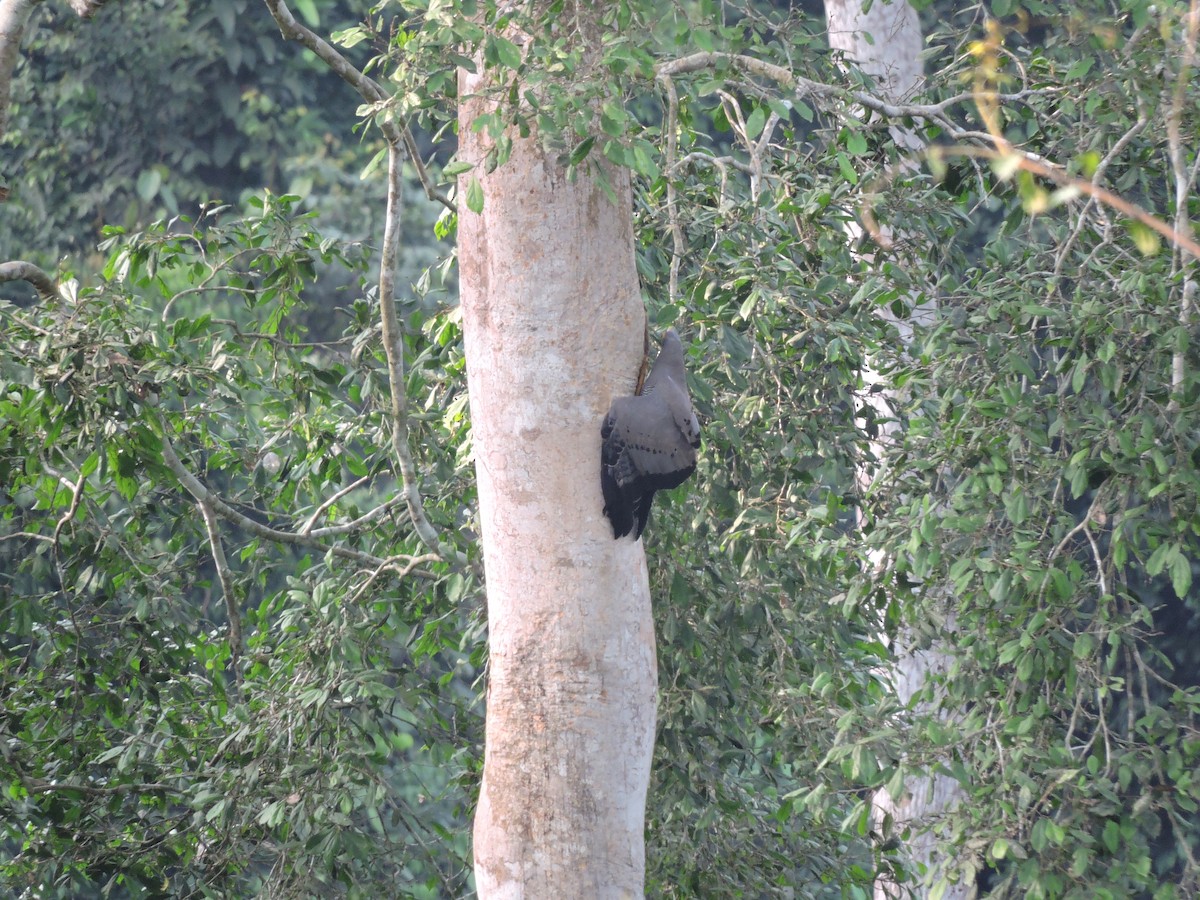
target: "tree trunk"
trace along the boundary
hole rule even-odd
[[[6,132],[11,95],[12,73],[20,53],[20,44],[28,18],[35,4],[35,0],[0,0],[0,139]]]
[[[874,79],[877,91],[892,101],[904,100],[918,89],[923,77],[921,54],[923,43],[918,16],[906,0],[875,1],[865,13],[860,0],[825,0],[830,47],[843,53],[846,64],[855,66]],[[909,856],[926,867],[934,862],[935,835],[919,828],[958,802],[963,792],[955,780],[941,775],[907,784],[903,796],[894,798],[885,790],[878,791],[873,801],[877,829],[898,836],[909,824],[918,828],[907,844]],[[895,687],[901,702],[908,703],[933,672],[944,671],[947,661],[945,652],[936,645],[922,652],[912,649],[903,629],[892,647],[896,658]],[[920,137],[910,130],[893,125],[890,135],[902,150],[913,151],[923,147]],[[906,895],[904,889],[888,879],[880,878],[875,885],[875,900],[888,900]],[[975,895],[974,884],[950,885],[942,895],[947,900],[964,900]],[[895,321],[900,341],[911,341],[912,327],[908,321]],[[933,303],[911,309],[910,320],[919,321],[933,312]],[[876,394],[864,395],[864,403],[888,404],[887,397]],[[875,474],[865,465],[858,476],[865,488]],[[867,383],[874,381],[874,372],[865,372]],[[890,816],[892,825],[885,830],[882,823]]]
[[[479,177],[485,205],[478,215],[459,203],[461,298],[486,582],[490,651],[484,775],[474,826],[475,877],[480,898],[641,897],[644,879],[644,818],[656,714],[656,656],[645,556],[640,542],[613,539],[599,488],[600,425],[612,396],[632,392],[643,352],[644,314],[633,256],[632,205],[628,172],[606,166],[605,174],[617,197],[614,203],[593,178],[581,173],[572,180],[535,138],[515,137],[511,158],[488,175],[481,166],[466,175],[458,196],[466,198],[466,180]],[[471,121],[491,108],[489,100],[474,95],[486,77],[460,72],[460,159],[479,164],[489,147],[485,134],[472,132]]]
[[[923,78],[923,67],[920,55],[923,48],[923,40],[917,13],[906,0],[875,0],[865,12],[863,0],[826,0],[825,5],[830,46],[844,55],[845,62],[851,64],[870,76],[881,94],[894,101],[906,98],[918,88]]]

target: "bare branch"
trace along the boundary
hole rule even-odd
[[[402,128],[402,138],[410,160],[428,199],[438,202],[447,208],[456,211],[456,206],[445,193],[439,191],[434,187],[422,160],[411,131],[405,124]]]
[[[22,532],[15,532],[3,535],[0,535],[0,543],[10,540],[15,540],[22,539],[40,541],[44,543],[53,543],[54,539],[50,536],[38,533],[21,531]]]
[[[61,482],[69,485],[71,492],[71,500],[68,510],[58,519],[51,541],[51,547],[55,568],[58,575],[60,585],[65,587],[68,583],[66,572],[62,559],[60,538],[63,530],[76,513],[83,495],[83,489],[86,482],[86,476],[81,473],[73,485],[60,477]]]
[[[390,96],[378,83],[364,74],[331,45],[314,32],[297,21],[283,0],[264,0],[285,39],[297,41],[310,50],[340,77],[354,88],[368,103],[386,103]],[[401,136],[393,123],[381,122],[381,127],[388,139],[399,141]]]
[[[387,359],[392,401],[393,444],[401,475],[403,496],[419,538],[444,559],[461,566],[468,563],[466,556],[441,540],[425,514],[409,443],[406,389],[403,364],[403,340],[394,304],[395,261],[399,242],[401,204],[402,200],[400,150],[405,148],[428,196],[454,211],[455,205],[432,186],[407,125],[399,126],[385,115],[374,118],[387,142],[388,162],[388,193],[379,287],[379,297],[385,354]],[[364,74],[322,38],[298,22],[282,0],[264,0],[286,39],[296,40],[309,49],[371,104],[385,106],[392,98],[379,84]]]
[[[1096,167],[1091,179],[1094,185],[1099,185],[1110,165],[1145,128],[1151,120],[1143,102],[1138,100],[1138,119],[1113,145]],[[1056,282],[1061,274],[1071,250],[1080,237],[1088,220],[1088,212],[1099,204],[1095,197],[1089,197],[1087,203],[1079,214],[1077,225],[1057,253],[1054,272]]]
[[[297,21],[283,0],[264,0],[285,39],[297,41],[310,50],[341,78],[349,84],[369,103],[384,106],[391,100],[390,95],[376,82],[364,74],[331,45],[314,32]],[[407,124],[398,125],[386,116],[376,116],[375,121],[391,148],[403,144],[408,153],[417,175],[428,198],[454,211],[455,204],[434,186],[420,157],[415,142]]]
[[[677,193],[673,179],[668,177],[666,181],[666,209],[673,241],[669,278],[669,298],[672,303],[678,300],[678,275],[681,261],[686,252],[686,243],[683,230],[678,219]],[[673,80],[665,75],[662,79],[667,92],[666,153],[665,168],[668,172],[676,166],[678,132],[678,96]]]
[[[370,475],[365,475],[344,488],[340,490],[320,504],[299,530],[300,534],[310,534],[318,518],[340,499],[367,483],[370,479]]]
[[[403,497],[420,540],[430,548],[457,565],[467,565],[466,555],[443,543],[426,516],[408,440],[407,399],[403,364],[403,339],[395,309],[395,261],[400,237],[401,187],[401,147],[407,152],[429,197],[454,210],[455,205],[432,187],[410,131],[383,114],[374,117],[388,145],[388,193],[379,287],[383,339],[392,397],[393,444],[401,476]],[[369,103],[383,108],[392,100],[388,92],[317,34],[297,21],[283,0],[264,0],[285,39],[297,41],[310,50]],[[279,542],[308,543],[315,534],[329,534],[351,530],[348,525],[325,529],[313,529],[318,516],[336,500],[336,496],[316,511],[299,533],[281,532],[261,526],[215,499],[214,510],[225,518],[232,517],[248,530]],[[208,490],[184,468],[166,441],[163,458],[198,501],[205,502],[196,491]],[[378,566],[384,561],[340,547],[329,547],[330,552]],[[381,515],[386,505],[377,510]]]
[[[317,528],[313,528],[306,533],[311,537],[316,538],[341,535],[356,532],[369,523],[381,518],[397,507],[405,503],[404,496],[395,496],[349,522]]]
[[[436,554],[427,554],[422,556],[404,557],[396,557],[386,561],[374,570],[368,578],[351,596],[346,603],[352,604],[371,587],[378,578],[385,572],[391,571],[396,573],[400,578],[404,578],[415,570],[417,566],[424,563],[441,561],[441,556]],[[403,560],[404,566],[399,565]]]
[[[1172,374],[1171,379],[1172,396],[1167,405],[1167,412],[1171,414],[1178,414],[1180,406],[1180,395],[1183,388],[1185,377],[1184,353],[1176,350],[1172,358]],[[1196,304],[1197,282],[1189,277],[1185,282],[1181,296],[1179,315],[1180,324],[1188,328],[1191,322],[1192,312]]]
[[[403,337],[395,307],[395,270],[401,222],[401,169],[399,147],[393,143],[388,144],[388,191],[379,285],[379,297],[383,342],[387,362],[390,388],[393,448],[401,474],[402,491],[414,528],[424,544],[443,558],[464,567],[467,563],[465,555],[442,541],[426,515],[421,497],[416,469],[410,449],[404,362]]]
[[[722,173],[722,178],[728,178],[728,172],[726,167],[732,167],[748,175],[752,173],[751,166],[731,156],[716,156],[706,153],[694,151],[680,158],[674,168],[681,168],[687,164],[693,164],[710,165],[719,169]]]
[[[61,299],[61,295],[55,282],[45,271],[32,263],[21,261],[0,262],[0,282],[17,281],[26,281],[34,287],[42,300]]]
[[[162,453],[164,461],[188,493],[199,503],[209,503],[214,512],[250,534],[273,542],[306,546],[369,566],[379,566],[387,561],[367,553],[340,546],[326,544],[311,536],[278,530],[257,522],[230,506],[212,492],[194,475],[183,464],[170,441],[164,423]]]
[[[152,792],[179,793],[177,789],[169,785],[161,783],[124,783],[102,786],[89,785],[69,782],[57,782],[31,778],[23,778],[25,788],[32,794],[44,794],[60,792],[78,792],[90,796],[107,796],[131,793]]]
[[[1189,235],[1176,230],[1132,202],[1087,180],[1073,177],[1064,170],[1031,154],[1013,147],[1005,142],[1001,149],[966,147],[936,148],[939,153],[948,156],[956,155],[999,160],[1015,155],[1018,167],[1052,181],[1061,186],[1070,186],[1139,222],[1164,237],[1175,246],[1185,250],[1195,258],[1200,258],[1200,245]]]
[[[945,117],[946,110],[955,105],[976,99],[975,92],[963,92],[934,104],[893,103],[867,91],[848,89],[815,81],[798,76],[785,67],[744,55],[719,52],[699,52],[663,63],[656,68],[656,77],[662,79],[727,66],[745,74],[766,79],[801,96],[817,101],[836,101],[844,103],[853,103],[887,118],[911,117],[934,122],[945,129],[948,125],[952,137],[961,141],[963,133],[958,131]],[[995,94],[994,99],[1001,102],[1018,102],[1033,96],[1054,93],[1049,89],[1030,89],[1008,94]]]

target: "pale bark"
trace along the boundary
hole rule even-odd
[[[904,0],[876,0],[866,12],[860,0],[825,0],[830,47],[843,53],[845,62],[872,77],[880,93],[892,103],[907,99],[918,90],[923,78],[921,55],[923,43],[917,12]],[[962,797],[962,787],[951,778],[940,775],[907,783],[903,796],[893,797],[885,790],[880,790],[873,799],[876,830],[883,830],[883,823],[891,817],[890,834],[897,835],[910,825],[915,827],[906,849],[912,859],[928,867],[940,862],[934,856],[937,835],[927,829],[938,815],[952,808]],[[945,669],[947,658],[943,647],[935,646],[922,650],[914,649],[907,633],[902,631],[893,645],[896,661],[894,682],[899,700],[907,704],[932,674]],[[935,308],[931,299],[923,306],[914,306],[908,320],[893,320],[899,340],[906,344],[912,339],[912,323],[929,317]],[[905,151],[917,151],[923,146],[920,137],[909,129],[894,125],[889,131],[896,144]],[[875,885],[875,900],[888,900],[906,895],[900,886],[882,877]],[[964,900],[975,895],[974,883],[951,885],[942,896],[948,900]],[[882,416],[886,417],[889,398],[885,393],[865,393],[863,403],[877,405]],[[864,487],[880,474],[865,464],[857,474]],[[863,376],[869,385],[875,378],[869,367]]]
[[[35,4],[33,0],[0,0],[0,139],[6,132],[11,93],[12,73],[19,55],[21,41],[28,18]]]
[[[826,0],[825,7],[830,47],[844,54],[844,61],[870,76],[874,81],[879,93],[892,102],[897,102],[908,98],[917,90],[923,78],[923,67],[920,54],[924,46],[917,13],[905,0],[875,0],[865,12],[863,0]]]
[[[571,180],[535,139],[516,140],[511,159],[488,175],[479,167],[464,177],[458,196],[466,198],[466,179],[479,177],[485,198],[482,214],[458,205],[461,297],[486,581],[490,655],[484,777],[474,827],[475,880],[481,898],[641,897],[644,878],[643,820],[655,728],[656,661],[646,562],[640,541],[615,540],[603,514],[599,479],[600,423],[612,397],[632,392],[642,355],[644,315],[634,263],[629,173],[605,167],[616,203],[585,173]],[[477,76],[460,74],[460,159],[478,164],[488,148],[469,124],[488,107]]]

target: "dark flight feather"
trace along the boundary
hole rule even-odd
[[[681,485],[696,469],[696,449],[700,446],[699,428],[686,387],[682,345],[676,332],[671,328],[664,337],[660,352],[645,382],[642,394],[614,399],[602,425],[601,485],[605,504],[604,513],[610,519],[615,539],[631,533],[636,541],[647,525],[654,493]]]

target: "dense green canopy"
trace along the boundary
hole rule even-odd
[[[429,552],[401,499],[375,275],[384,211],[378,120],[407,120],[433,187],[474,190],[453,159],[455,70],[475,49],[512,84],[510,116],[474,124],[499,136],[496,164],[505,164],[504,128],[535,132],[575,170],[601,155],[635,171],[637,258],[654,331],[674,323],[684,335],[704,445],[688,488],[659,498],[647,540],[660,641],[660,740],[646,823],[651,896],[867,896],[878,871],[917,881],[900,836],[870,823],[870,794],[937,771],[959,781],[967,799],[936,823],[945,880],[977,875],[998,896],[1189,897],[1199,889],[1200,599],[1192,579],[1200,520],[1200,365],[1195,340],[1195,259],[1136,215],[1184,233],[1198,208],[1195,43],[1184,2],[925,4],[927,92],[905,109],[862,108],[873,87],[829,58],[820,9],[788,4],[612,4],[602,48],[607,82],[573,83],[577,46],[545,23],[517,22],[534,38],[519,48],[492,4],[385,2],[372,9],[306,3],[296,11],[395,96],[387,105],[367,105],[252,4],[119,1],[82,23],[60,8],[38,8],[18,66],[5,152],[0,261],[27,258],[64,277],[62,299],[5,284],[0,312],[0,881],[22,896],[462,896],[470,892],[468,825],[480,762],[485,649],[463,361],[452,264],[454,219],[408,171],[399,290],[410,445],[429,522],[464,560]],[[891,688],[897,635],[941,660],[915,703],[904,706]],[[932,152],[907,155],[894,144],[893,128],[911,129]],[[667,80],[656,65],[691,59]]]

